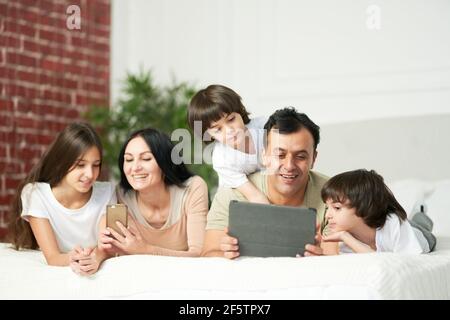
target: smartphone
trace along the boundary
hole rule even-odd
[[[124,204],[114,204],[112,205],[107,205],[106,216],[106,226],[111,228],[123,236],[123,234],[119,227],[118,225],[117,227],[116,221],[120,221],[125,227],[129,226],[127,224],[128,220],[127,215],[127,206]]]

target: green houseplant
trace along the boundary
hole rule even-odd
[[[85,114],[86,119],[97,128],[104,146],[104,162],[115,179],[119,179],[119,171],[117,165],[117,158],[122,144],[128,135],[135,130],[147,127],[151,127],[161,130],[170,136],[175,129],[188,129],[187,118],[187,106],[191,98],[197,90],[185,82],[178,83],[174,79],[169,86],[161,87],[154,84],[151,72],[140,71],[136,74],[128,74],[124,82],[123,95],[114,107],[110,108],[103,106],[92,106]],[[217,176],[211,166],[203,162],[199,164],[187,164],[190,170],[201,177],[207,182],[210,192],[217,188]]]

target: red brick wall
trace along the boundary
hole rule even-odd
[[[92,104],[108,105],[109,95],[110,23],[110,0],[105,0],[0,0],[0,240],[4,238],[8,208],[16,187],[59,131],[72,121],[80,119],[82,113]],[[66,13],[67,8],[72,4],[80,6],[80,29],[69,30],[66,20],[73,21],[73,12]]]

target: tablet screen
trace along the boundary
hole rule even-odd
[[[229,208],[229,234],[234,237],[238,238],[240,256],[269,257],[294,257],[298,254],[303,255],[305,244],[314,244],[316,220],[316,210],[312,208],[293,207],[270,205],[236,201],[231,201]]]

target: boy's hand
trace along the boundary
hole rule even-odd
[[[340,242],[344,241],[345,237],[349,236],[347,231],[337,231],[339,232],[334,232],[326,236],[323,236],[323,241],[328,242]]]
[[[317,223],[316,226],[315,245],[309,244],[305,245],[305,250],[304,255],[305,257],[312,256],[319,256],[324,254],[323,250],[320,246],[322,241],[322,236],[320,232],[320,223]],[[299,255],[296,257],[300,257]]]

